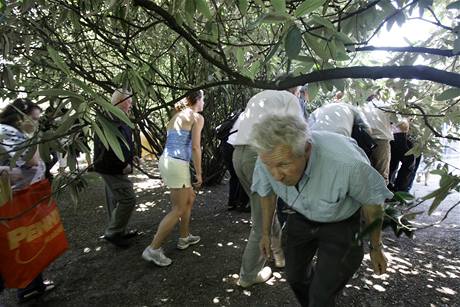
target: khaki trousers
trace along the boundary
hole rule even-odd
[[[247,145],[236,145],[233,155],[233,162],[235,170],[241,184],[248,195],[251,208],[251,216],[252,226],[248,241],[243,254],[240,272],[240,279],[249,283],[254,281],[258,274],[265,264],[265,259],[261,253],[259,245],[262,235],[262,211],[260,203],[260,196],[256,193],[251,192],[252,178],[257,157],[257,153]],[[281,251],[281,230],[279,222],[275,213],[273,221],[271,235],[272,249],[274,253]]]

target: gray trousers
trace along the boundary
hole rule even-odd
[[[265,259],[261,253],[259,245],[262,235],[262,211],[260,203],[260,196],[256,193],[251,193],[252,177],[257,157],[257,153],[247,145],[236,145],[233,155],[233,162],[235,170],[241,184],[248,195],[251,208],[251,216],[252,226],[247,245],[243,254],[240,272],[240,279],[246,282],[253,282],[259,272],[265,266]],[[275,213],[273,221],[271,235],[272,248],[273,252],[280,252],[281,248],[281,230],[279,222]]]
[[[298,300],[303,307],[334,307],[336,298],[359,267],[363,258],[363,247],[356,239],[360,231],[360,209],[354,215],[346,220],[332,223],[322,223],[310,221],[298,213],[289,215],[287,225],[286,267],[287,279]],[[315,254],[317,255],[316,265],[313,267],[312,261]]]
[[[113,236],[119,234],[124,234],[131,215],[136,203],[135,195],[132,182],[129,179],[127,175],[116,175],[100,174],[100,175],[104,181],[105,185],[106,202],[109,216],[109,224],[105,231],[105,236]]]

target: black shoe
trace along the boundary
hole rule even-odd
[[[130,230],[124,233],[122,236],[124,239],[130,239],[135,237],[141,235],[141,232],[140,232],[135,229],[131,229],[133,230]]]
[[[49,280],[45,280],[44,282],[43,280],[43,289],[37,290],[32,290],[29,292],[27,292],[18,297],[18,304],[20,304],[24,303],[33,299],[37,299],[43,296],[54,289],[55,289],[55,285],[53,281]]]
[[[120,248],[126,249],[127,248],[130,246],[130,242],[126,239],[124,235],[117,234],[110,236],[104,235],[104,239],[116,246]]]

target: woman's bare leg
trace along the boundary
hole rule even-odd
[[[151,248],[157,249],[161,247],[164,241],[170,234],[181,217],[186,212],[189,201],[189,196],[191,188],[180,188],[178,189],[171,189],[170,200],[171,200],[172,208],[170,212],[163,218],[159,225],[156,233],[151,244]]]
[[[191,212],[194,202],[196,196],[194,191],[190,187],[186,206],[184,211],[180,218],[179,231],[181,239],[187,237],[190,233],[189,227],[190,221]]]

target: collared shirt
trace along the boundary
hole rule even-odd
[[[295,115],[303,118],[303,114],[300,108],[298,98],[290,92],[286,91],[266,90],[255,95],[249,100],[244,112],[241,113],[240,118],[239,128],[234,141],[233,140],[233,145],[250,145],[250,135],[253,127],[263,116],[270,114]]]
[[[312,112],[309,118],[308,122],[311,130],[335,132],[345,136],[351,137],[352,131],[355,115],[358,112],[354,110],[352,105],[347,104],[345,103],[339,102],[337,103],[332,103],[324,105]]]
[[[274,192],[280,197],[293,209],[312,221],[325,222],[334,222],[344,220],[351,216],[364,204],[373,204],[378,205],[383,204],[386,198],[391,198],[393,194],[387,189],[384,179],[370,164],[365,154],[357,145],[353,139],[334,133],[322,131],[313,132],[311,141],[312,147],[311,154],[304,174],[297,186],[286,186],[272,177],[262,162],[258,157],[253,175],[252,191],[262,196],[267,196]]]
[[[393,135],[391,127],[391,122],[388,113],[378,108],[389,107],[389,105],[379,100],[372,100],[362,107],[362,110],[371,129],[371,137],[375,139],[386,140],[393,140]]]

